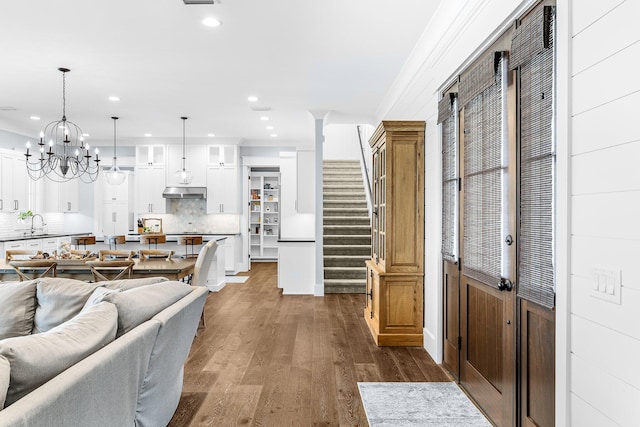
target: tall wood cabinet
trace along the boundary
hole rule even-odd
[[[367,304],[364,315],[376,344],[382,346],[423,346],[424,210],[424,137],[425,121],[382,121],[369,141],[373,154],[373,173],[372,258],[366,262],[367,272]]]

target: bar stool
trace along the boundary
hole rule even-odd
[[[78,250],[80,245],[84,245],[83,246],[86,251],[86,246],[89,245],[95,245],[96,243],[96,238],[93,234],[89,236],[72,236],[71,240],[72,244],[76,246],[76,250],[77,248]]]
[[[166,235],[164,234],[144,234],[140,236],[140,243],[143,244],[148,244],[148,248],[151,249],[151,246],[152,242],[155,246],[155,249],[157,249],[157,245],[166,243]]]
[[[117,250],[117,244],[125,244],[126,242],[126,236],[124,235],[114,235],[110,236],[105,236],[105,242],[108,242],[109,246],[110,251],[111,249]],[[112,249],[112,244],[113,244],[113,248]]]
[[[198,255],[194,250],[194,245],[200,245],[203,243],[203,239],[202,235],[185,235],[183,236],[179,236],[178,240],[178,244],[185,245],[185,253],[184,257],[187,258],[193,257],[197,257]],[[191,253],[189,253],[189,245],[191,248]]]

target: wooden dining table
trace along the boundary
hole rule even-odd
[[[195,258],[174,258],[168,259],[164,258],[139,260],[134,258],[135,265],[133,266],[131,278],[158,277],[158,276],[165,277],[170,280],[179,280],[193,273],[196,260]],[[59,260],[56,267],[56,277],[60,277],[71,278],[79,280],[92,280],[92,275],[90,267],[86,263],[88,260]],[[5,260],[0,260],[0,280],[5,281],[15,281],[19,279],[17,273],[12,266],[8,264]]]

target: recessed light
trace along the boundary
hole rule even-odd
[[[266,130],[272,130],[275,128],[272,126],[266,126]]]
[[[210,27],[217,27],[221,25],[221,21],[213,17],[206,17],[202,22],[203,25]]]
[[[87,133],[83,133],[82,136],[84,137],[88,137],[91,135]]]
[[[114,102],[120,101],[120,98],[116,96],[110,96],[107,98],[111,101],[115,101]]]
[[[211,137],[215,137],[215,134],[211,133],[210,133],[206,136]]]
[[[250,96],[246,99],[250,102],[256,102],[258,101],[258,97],[256,96]]]
[[[147,137],[152,137],[152,134],[150,133],[145,133],[144,136]]]
[[[262,116],[261,118],[260,116],[260,120],[264,121],[268,121],[269,119],[270,118],[266,116]]]
[[[40,120],[40,117],[36,116],[30,116],[30,119],[33,120]]]
[[[278,135],[274,133],[270,134],[271,137],[277,137]]]

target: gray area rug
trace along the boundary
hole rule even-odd
[[[412,383],[374,382],[360,382],[358,385],[367,417],[371,427],[401,427],[424,426],[457,427],[467,426],[480,427],[490,427],[491,425],[481,413],[455,383],[447,382]]]

